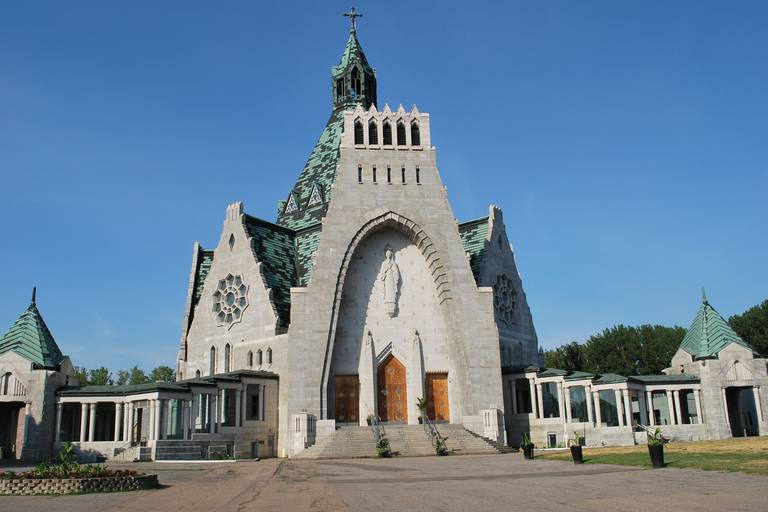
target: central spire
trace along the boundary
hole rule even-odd
[[[368,63],[356,35],[356,18],[362,17],[362,14],[356,13],[353,6],[348,14],[344,12],[344,16],[351,18],[350,36],[339,65],[332,68],[332,83],[333,105],[334,111],[361,104],[366,109],[376,102],[376,72]]]

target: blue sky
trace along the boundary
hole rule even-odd
[[[486,215],[490,204],[501,206],[541,345],[546,349],[589,336],[616,324],[689,325],[699,308],[702,284],[712,305],[726,318],[768,299],[766,222],[768,218],[768,2],[616,2],[612,1],[422,2],[357,2],[359,39],[371,65],[377,69],[379,102],[429,112],[438,165],[457,219],[464,221]],[[338,64],[348,37],[347,2],[118,1],[0,2],[0,285],[0,332],[5,332],[27,307],[33,285],[38,287],[38,306],[64,353],[80,366],[119,368],[176,365],[194,241],[215,248],[228,204],[243,200],[246,212],[274,222],[277,205],[296,180],[331,112],[330,67]]]

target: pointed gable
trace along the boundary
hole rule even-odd
[[[738,335],[707,301],[705,297],[698,313],[682,342],[679,348],[692,355],[694,360],[703,359],[717,358],[718,353],[732,343],[736,343],[754,352],[753,348]]]
[[[0,340],[0,355],[10,352],[14,352],[41,367],[55,369],[64,358],[54,339],[36,306],[34,291],[32,301],[27,309],[3,336]]]

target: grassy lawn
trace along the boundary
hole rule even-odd
[[[746,473],[768,476],[768,438],[764,437],[747,438],[705,442],[671,443],[665,445],[665,467],[688,468],[732,472],[741,471]],[[609,464],[646,467],[652,468],[650,458],[646,445],[639,446],[583,448],[584,464]],[[544,452],[539,450],[536,454],[537,458],[556,460],[571,460],[570,451]]]

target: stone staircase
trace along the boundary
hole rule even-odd
[[[201,447],[200,443],[187,440],[163,440],[156,442],[155,455],[155,460],[194,460],[208,457],[208,446]]]
[[[378,457],[375,438],[372,429],[367,427],[346,427],[338,428],[332,435],[320,440],[310,447],[295,455],[293,459],[322,459],[345,458]]]
[[[330,436],[320,440],[316,444],[293,456],[294,459],[322,459],[378,457],[374,435],[371,427],[341,427]],[[384,437],[390,440],[390,449],[393,456],[402,457],[435,456],[436,452],[422,425],[383,425]],[[518,452],[515,449],[490,441],[467,430],[462,425],[438,424],[437,428],[441,435],[448,438],[447,442],[448,452],[452,454],[493,454]]]
[[[462,425],[456,424],[438,424],[436,426],[441,436],[447,437],[447,444],[448,452],[452,454],[487,454],[510,453],[519,451],[496,442],[484,438],[473,432],[466,430]]]

